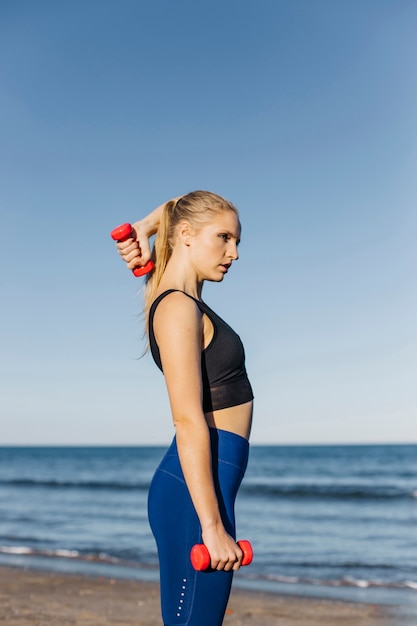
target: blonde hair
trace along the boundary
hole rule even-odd
[[[148,313],[169,260],[175,243],[176,227],[182,222],[188,222],[193,229],[198,230],[207,224],[220,212],[225,210],[234,212],[238,218],[238,211],[232,203],[220,196],[212,192],[198,190],[187,194],[176,201],[168,201],[164,206],[152,253],[152,259],[156,267],[147,277],[144,298],[144,309],[146,324],[148,330]]]

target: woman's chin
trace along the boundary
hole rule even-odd
[[[209,282],[222,282],[224,278],[224,274],[218,275],[220,274],[218,274],[206,278],[205,280]]]

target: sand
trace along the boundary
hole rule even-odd
[[[98,626],[102,625],[123,626],[161,626],[158,589],[156,584],[133,581],[65,574],[5,567],[0,567],[0,624],[10,626]],[[410,626],[414,623],[395,613],[395,608],[375,605],[304,598],[267,593],[233,590],[223,626]]]

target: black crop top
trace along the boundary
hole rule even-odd
[[[246,373],[244,348],[238,334],[204,303],[186,294],[195,302],[201,312],[207,315],[213,325],[214,331],[213,337],[210,343],[202,352],[203,406],[203,412],[209,412],[239,405],[253,400],[253,392]],[[163,372],[159,349],[153,332],[153,319],[156,308],[161,300],[169,294],[178,290],[172,289],[166,291],[155,299],[151,306],[149,314],[149,337],[151,353],[157,366]]]

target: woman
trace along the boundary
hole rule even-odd
[[[145,308],[150,348],[155,362],[164,373],[176,434],[174,440],[156,472],[149,492],[149,520],[157,543],[160,563],[162,613],[165,626],[221,626],[230,592],[233,572],[239,569],[243,555],[235,540],[234,501],[247,464],[249,435],[251,427],[253,396],[245,368],[243,347],[237,334],[203,302],[201,297],[204,281],[221,282],[237,258],[241,227],[237,210],[230,202],[211,192],[196,191],[168,202],[134,225],[136,238],[117,244],[120,253],[130,269],[146,263],[150,257],[148,238],[157,231],[153,255],[155,270],[148,276],[145,294]],[[192,545],[202,542],[207,546],[211,560],[210,570],[203,572],[196,572],[189,561]]]

